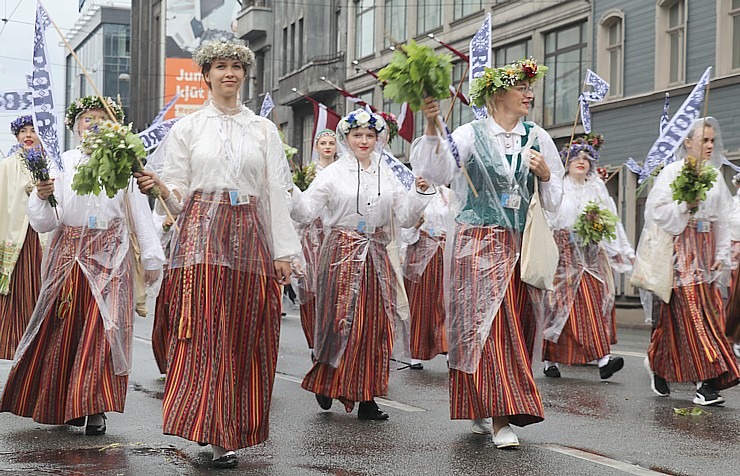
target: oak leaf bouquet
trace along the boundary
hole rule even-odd
[[[86,195],[91,193],[97,196],[103,189],[109,198],[113,198],[119,191],[126,188],[133,173],[141,171],[146,161],[147,153],[140,138],[131,131],[131,125],[124,125],[114,121],[104,120],[93,125],[83,134],[80,146],[81,150],[90,157],[88,161],[79,165],[72,183],[72,188],[78,195]],[[159,194],[159,189],[155,187],[150,194],[156,198]]]
[[[576,234],[582,241],[584,245],[597,244],[606,238],[612,239],[616,239],[616,226],[619,219],[616,215],[606,208],[600,207],[597,202],[589,201],[577,219],[574,226],[574,230]]]
[[[692,156],[688,156],[685,161],[680,173],[670,185],[672,192],[672,199],[678,203],[686,202],[688,204],[694,204],[705,200],[707,192],[711,189],[717,178],[717,169],[706,161],[700,161]],[[689,213],[694,214],[698,208],[691,208]]]

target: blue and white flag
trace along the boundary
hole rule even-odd
[[[273,109],[274,109],[275,105],[271,96],[269,92],[267,92],[264,97],[259,114],[259,115],[263,117],[267,117]]]
[[[174,97],[162,108],[154,119],[151,124],[153,126],[157,125],[163,122],[164,118],[167,113],[174,105],[180,97],[183,91],[178,91]]]
[[[413,172],[387,150],[383,150],[382,157],[384,161],[400,182],[407,190],[411,190],[415,182],[415,176]]]
[[[0,112],[17,112],[31,110],[33,106],[32,90],[29,89],[25,90],[12,90],[0,92]]]
[[[669,108],[669,94],[667,91],[665,94],[665,99],[662,116],[661,116],[659,133],[662,133],[667,125],[669,121],[669,114],[668,116]]]
[[[706,70],[683,104],[667,124],[647,154],[639,181],[640,183],[644,181],[656,167],[670,163],[676,151],[694,120],[700,117],[705,96],[706,87],[709,81],[712,67],[710,66]]]
[[[470,41],[469,50],[470,65],[469,72],[469,84],[472,84],[473,80],[483,75],[484,71],[486,67],[491,67],[491,15],[489,12],[486,18],[482,25]],[[485,107],[480,107],[472,106],[476,119],[483,119],[487,117],[487,111]]]
[[[171,128],[180,118],[174,118],[157,124],[154,124],[145,130],[139,133],[138,136],[143,142],[145,150],[148,152],[157,147],[164,139]]]
[[[52,24],[48,14],[41,4],[37,2],[34,37],[32,87],[32,93],[34,116],[34,124],[35,130],[47,154],[58,168],[62,169],[61,153],[57,130],[58,122],[55,109],[51,72],[51,65],[46,44],[46,30]]]
[[[584,132],[588,134],[591,133],[591,125],[590,102],[599,102],[604,100],[609,90],[609,84],[595,73],[588,68],[584,82],[584,86],[591,86],[593,90],[587,91],[583,91],[579,98],[580,107]]]

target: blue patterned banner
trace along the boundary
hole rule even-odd
[[[2,92],[0,92],[0,112],[11,112],[26,111],[32,109],[33,103],[32,92],[29,88],[28,90],[13,90]]]
[[[162,108],[154,119],[151,124],[153,126],[157,125],[163,122],[164,118],[167,113],[175,104],[182,94],[179,90],[176,95]]]
[[[171,128],[180,118],[174,118],[157,124],[154,124],[147,129],[138,134],[144,145],[146,151],[148,152],[157,147],[165,137]]]
[[[405,188],[410,191],[415,182],[415,177],[411,170],[407,167],[388,151],[384,150],[382,154],[382,157],[384,161]]]
[[[491,67],[491,15],[489,12],[485,20],[470,42],[469,49],[470,66],[469,71],[469,83],[483,74],[486,67]],[[472,106],[475,114],[476,119],[482,119],[487,117],[487,111],[485,107],[480,107]]]
[[[55,110],[51,72],[51,65],[46,44],[46,31],[51,24],[49,16],[41,4],[37,3],[34,38],[32,85],[32,93],[34,116],[34,125],[36,132],[44,147],[47,154],[58,168],[62,169],[61,155],[57,129],[58,122]]]

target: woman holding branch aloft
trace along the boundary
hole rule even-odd
[[[729,213],[732,208],[731,195],[718,174],[722,150],[719,125],[714,118],[702,118],[694,121],[676,154],[679,160],[668,165],[660,172],[647,199],[645,211],[646,228],[654,223],[673,238],[673,283],[669,304],[661,302],[658,323],[652,335],[648,350],[649,368],[654,374],[668,382],[693,382],[697,385],[693,403],[700,405],[718,405],[725,401],[718,391],[738,384],[740,373],[730,345],[724,334],[725,319],[719,284],[723,269],[730,266],[730,244]],[[653,382],[653,390],[662,397],[671,394],[668,385],[658,389]]]
[[[139,175],[139,187],[145,191],[157,184],[166,203],[179,218],[172,240],[168,273],[170,328],[167,375],[163,405],[163,432],[212,446],[214,467],[229,468],[239,464],[234,450],[266,441],[269,431],[269,413],[277,359],[280,324],[280,284],[287,284],[291,273],[290,259],[301,252],[301,246],[290,219],[288,205],[291,177],[279,132],[272,122],[257,115],[239,103],[238,94],[255,56],[249,48],[233,42],[214,41],[203,44],[192,57],[200,67],[212,99],[200,110],[185,117],[174,126],[161,147],[164,160],[160,178],[150,170]]]
[[[16,352],[16,359],[5,387],[0,411],[8,411],[44,424],[86,426],[86,435],[100,435],[106,432],[105,412],[123,412],[132,357],[134,306],[134,260],[129,231],[133,225],[140,247],[147,284],[152,284],[158,277],[165,258],[151,220],[148,199],[137,191],[107,189],[105,194],[79,194],[78,179],[79,171],[94,162],[92,155],[98,155],[103,150],[84,139],[109,117],[105,106],[114,113],[116,120],[123,120],[123,110],[109,98],[89,96],[76,100],[67,110],[65,122],[78,139],[83,138],[81,146],[62,154],[63,170],[52,170],[51,179],[37,183],[28,200],[27,211],[31,226],[39,233],[52,232],[42,266],[42,288],[32,317]],[[133,186],[130,171],[121,178],[125,188]],[[134,224],[126,220],[126,207],[131,207]],[[48,200],[53,194],[56,208]],[[126,128],[117,124],[120,132]]]
[[[530,353],[535,339],[534,322],[526,285],[520,280],[519,261],[522,234],[535,179],[540,181],[539,191],[544,209],[555,212],[561,200],[563,169],[557,149],[548,134],[534,124],[522,120],[529,112],[534,95],[531,84],[544,76],[547,69],[530,59],[499,68],[489,68],[471,85],[471,100],[478,106],[486,105],[491,116],[462,126],[453,133],[455,150],[437,134],[434,124],[439,114],[439,104],[429,97],[424,106],[427,123],[426,134],[412,150],[411,160],[416,172],[437,183],[451,183],[458,202],[450,207],[457,211],[448,231],[445,271],[449,288],[447,295],[447,326],[450,373],[451,419],[473,419],[473,432],[481,434],[493,433],[493,441],[498,448],[518,446],[519,440],[509,425],[523,426],[543,420],[543,405],[532,374]],[[470,178],[478,193],[476,198],[463,175],[463,167],[467,167]],[[487,421],[493,416],[493,430]]]

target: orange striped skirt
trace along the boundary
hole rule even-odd
[[[735,261],[736,268],[732,270],[728,300],[726,308],[726,318],[727,320],[725,332],[732,342],[740,342],[740,265]],[[733,240],[732,245],[733,255],[740,255],[740,242]]]
[[[543,360],[569,364],[584,364],[598,359],[610,353],[611,320],[603,315],[603,303],[607,286],[588,272],[583,272],[577,287],[573,287],[564,283],[555,283],[558,290],[556,298],[560,292],[569,293],[575,293],[567,320],[556,344],[547,340],[544,341]],[[574,267],[573,245],[570,241],[568,230],[559,230],[554,235],[560,251],[560,267],[570,268]]]
[[[723,327],[725,322],[724,310],[719,288],[709,282],[682,286],[674,286],[669,305],[661,302],[658,324],[653,333],[648,351],[651,367],[657,374],[671,382],[695,382],[713,379],[714,386],[719,390],[736,385],[740,376],[736,360],[730,345],[725,336]],[[696,259],[706,258],[705,262],[712,262],[715,250],[714,233],[700,233],[695,228],[687,227],[681,236],[674,238],[674,250],[678,264],[676,273],[693,273],[692,264]],[[687,282],[684,276],[676,276],[676,282],[682,279]],[[691,249],[694,253],[686,253],[683,249]]]
[[[105,333],[104,324],[89,285],[79,265],[75,263],[63,286],[52,313],[45,317],[35,338],[27,350],[11,370],[0,407],[0,411],[13,413],[20,416],[31,417],[37,422],[45,424],[61,424],[83,416],[112,411],[123,412],[125,404],[128,376],[116,376],[110,350]],[[131,318],[133,319],[133,299],[131,298]],[[127,260],[125,266],[131,267],[131,261]]]
[[[543,405],[532,374],[530,353],[534,343],[534,318],[529,301],[527,287],[520,279],[520,272],[518,264],[506,288],[504,299],[495,317],[475,373],[471,374],[450,368],[450,410],[452,419],[475,419],[504,416],[508,416],[511,424],[522,426],[542,421],[544,417]],[[453,270],[453,278],[468,283],[477,283],[476,266],[466,266],[466,262],[460,262],[460,269]],[[484,234],[490,232],[488,228],[460,230],[466,234],[477,233],[483,241]],[[460,309],[455,305],[458,301],[452,300],[450,313],[459,312],[471,304],[459,302]],[[495,250],[512,247],[513,243],[489,248]],[[474,299],[490,299],[490,296],[478,295]],[[510,240],[512,236],[505,233],[505,240]],[[471,256],[470,260],[482,258],[479,256]]]
[[[447,353],[447,342],[445,330],[444,285],[443,265],[444,261],[443,252],[444,244],[437,246],[436,252],[430,260],[421,276],[417,279],[404,279],[405,285],[409,300],[411,319],[410,348],[412,357],[421,360],[428,360],[439,354]],[[418,240],[414,245],[408,246],[406,254],[406,262],[415,262],[419,260],[417,248]],[[434,239],[427,236],[420,239]],[[444,237],[440,237],[439,240],[444,243]],[[423,230],[419,233],[427,235]]]
[[[272,268],[272,258],[268,249],[255,201],[233,208],[225,202],[219,206],[211,219],[207,245],[216,250],[229,249],[235,242],[246,254],[241,260],[252,264],[248,271],[240,271],[224,266],[201,264],[169,269],[165,288],[169,297],[171,331],[169,338],[167,375],[163,405],[163,432],[193,441],[209,443],[231,450],[255,445],[266,440],[269,432],[269,412],[277,359],[280,324],[280,290]],[[199,206],[197,194],[181,216],[181,230],[197,233],[198,227],[188,226],[188,220],[200,218],[196,212]],[[198,241],[196,237],[183,236],[181,242]],[[232,226],[235,221],[250,226]],[[208,256],[212,251],[206,248],[203,255]]]
[[[323,362],[316,362],[303,380],[302,387],[311,392],[338,399],[344,403],[347,411],[351,411],[356,401],[369,401],[377,396],[387,395],[390,359],[393,345],[393,322],[388,316],[384,302],[375,261],[371,256],[372,252],[368,251],[364,274],[361,280],[356,301],[343,296],[334,296],[343,303],[335,306],[330,302],[322,309],[318,309],[319,313],[325,314],[322,322],[330,323],[336,321],[332,317],[338,307],[343,308],[349,300],[356,303],[346,347],[336,369]],[[353,268],[362,265],[357,260],[342,260],[342,244],[345,234],[333,232],[327,238],[321,252],[332,253],[327,258],[322,254],[321,266],[318,270],[318,279],[327,280],[326,289],[343,289],[349,292],[353,292],[337,281],[355,273]],[[394,276],[386,254],[382,265],[386,267],[384,276]],[[341,263],[341,266],[330,266],[331,263]]]
[[[41,285],[41,271],[42,250],[37,233],[29,226],[17,261],[12,276],[10,284],[10,291],[8,295],[0,295],[0,359],[12,360],[16,349],[30,319],[37,301]]]
[[[311,224],[305,227],[302,239],[302,249],[306,264],[306,273],[304,279],[304,285],[300,286],[296,290],[300,299],[300,318],[302,327],[309,349],[314,349],[314,339],[316,316],[315,274],[318,263],[319,253],[324,236],[322,223],[319,218]]]
[[[167,270],[165,266],[163,274],[162,286],[156,300],[153,326],[152,333],[152,348],[156,363],[161,374],[166,374],[167,366],[167,349],[169,345],[170,315],[170,308],[169,304],[171,297],[168,289],[163,285],[168,282],[167,275]]]

